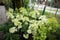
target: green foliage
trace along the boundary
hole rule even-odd
[[[3,0],[4,3],[8,3],[12,1],[10,0]]]
[[[5,36],[4,40],[20,40],[19,37],[19,35],[18,34],[14,34],[6,33]]]
[[[29,0],[24,0],[24,6],[27,7],[29,3]]]
[[[9,29],[13,26],[13,23],[10,21],[4,24],[0,25],[0,31],[1,31],[5,34],[3,36],[5,37],[1,39],[8,40],[20,40],[19,37],[20,39],[19,34],[13,34],[9,33]],[[1,36],[0,35],[0,37],[1,37]]]
[[[55,30],[56,32],[53,31],[54,32],[50,31],[50,33],[47,33],[47,38],[48,38],[48,40],[60,40],[60,25],[59,26],[58,28],[56,28],[56,30]],[[46,15],[48,18],[53,21],[52,23],[54,23],[55,24],[53,19],[57,20],[59,24],[60,24],[60,15],[58,14],[55,16],[55,14],[49,12],[45,12]],[[42,13],[42,11],[40,10],[40,13]],[[54,17],[55,17],[55,18]],[[57,25],[57,24],[56,25]]]
[[[49,24],[48,25],[54,29],[52,30],[57,29],[55,28],[59,26],[57,20],[56,22],[56,18],[52,17],[53,18],[49,18],[48,22]]]
[[[4,24],[0,25],[0,31],[8,32],[9,28],[11,28],[12,25],[13,27],[13,23],[10,21]]]
[[[5,5],[5,6],[9,8],[9,7],[14,8],[14,7],[17,8],[23,7],[27,8],[29,4],[29,0],[2,0],[2,1]]]
[[[24,32],[23,37],[27,39],[29,38],[29,34],[32,34],[33,36],[32,35],[33,39],[34,40],[45,40],[47,36],[46,37],[47,33],[48,33],[53,30],[55,33],[55,30],[58,26],[58,24],[55,18],[50,18],[45,16],[47,15],[40,15],[39,11],[37,10],[30,11],[32,10],[27,10],[24,8],[16,9],[16,11],[12,11],[14,10],[10,8],[9,9],[7,12],[7,16],[11,21],[14,25],[15,26],[12,26],[9,30],[10,33],[14,33],[18,31],[19,32]]]

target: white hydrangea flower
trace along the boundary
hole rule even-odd
[[[39,28],[37,27],[39,26],[35,23],[29,25],[29,29]]]
[[[27,32],[29,34],[31,34],[32,33],[30,29],[28,29]]]
[[[13,33],[17,31],[16,27],[13,27],[8,30],[10,31],[8,32]]]
[[[18,29],[22,28],[21,24],[19,27],[18,25]]]
[[[29,18],[24,16],[23,18],[24,20],[22,21],[29,21]]]
[[[6,14],[8,18],[13,18],[15,17],[11,14],[13,13],[8,12]]]
[[[19,23],[20,23],[18,19],[14,18],[16,19],[13,19],[12,21],[16,27]]]
[[[23,34],[23,36],[26,40],[27,38],[28,40],[29,34]]]
[[[39,25],[43,24],[41,20],[36,23]]]
[[[9,12],[13,12],[13,9],[11,8],[9,8]]]
[[[33,29],[34,27],[33,23],[32,25],[31,23],[29,26],[29,29]]]
[[[17,14],[16,17],[18,20],[23,20],[23,15],[19,14]]]
[[[42,22],[46,23],[48,21],[46,20],[48,19],[44,18],[43,17]]]
[[[39,19],[46,18],[46,17],[47,16],[43,15],[39,17]]]
[[[19,15],[17,13],[16,17],[19,18]]]
[[[34,24],[30,24],[28,29],[27,32],[29,34],[30,34],[33,33],[31,34],[35,33],[35,35],[38,28],[38,26],[35,22]]]
[[[29,13],[29,17],[30,16],[34,18],[36,18],[36,13],[37,12],[33,11]]]
[[[13,18],[15,17],[11,14],[10,13],[10,18],[14,19]]]
[[[25,22],[26,25],[28,25],[28,22]]]
[[[47,19],[45,15],[41,16],[38,18],[41,19],[42,22],[46,23],[47,21]]]
[[[22,28],[22,23],[20,22],[18,26],[18,29]]]
[[[37,31],[38,30],[33,30],[32,33],[34,35],[36,35]]]
[[[35,20],[31,20],[28,22],[33,23],[37,23],[37,21]]]
[[[18,19],[23,20],[23,15],[20,14],[20,18]]]

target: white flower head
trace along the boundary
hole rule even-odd
[[[32,33],[30,29],[26,31],[28,32],[26,33],[31,34]]]
[[[29,18],[24,16],[23,18],[24,20],[22,21],[29,21]]]
[[[16,18],[20,18],[20,15],[18,14],[17,13]]]
[[[16,18],[19,20],[23,20],[23,15],[19,14],[21,15],[17,15]]]
[[[11,8],[9,8],[9,12],[13,12],[13,9]]]
[[[13,14],[12,14],[10,14],[10,18],[12,18],[13,20],[14,16]]]
[[[36,23],[38,21],[34,20],[30,20],[29,22],[32,23]]]
[[[23,37],[26,39],[28,39],[29,35],[27,34],[23,34]]]
[[[46,18],[46,16],[44,15],[42,16],[40,16],[39,19]]]
[[[12,18],[13,20],[14,16],[11,12],[7,12],[7,14],[6,12],[7,18]]]
[[[42,22],[46,23],[47,19],[45,15],[41,16],[38,18],[41,19]]]
[[[22,23],[20,22],[18,26],[18,29],[22,28]]]
[[[19,24],[18,29],[22,28],[21,24],[20,26]]]
[[[48,19],[44,18],[43,17],[42,22],[46,23],[48,21],[46,20]]]
[[[13,27],[8,30],[10,31],[8,32],[13,33],[17,31],[16,27]]]
[[[19,23],[20,23],[18,19],[16,18],[12,20],[12,21],[16,27]]]

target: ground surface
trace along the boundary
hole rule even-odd
[[[51,6],[46,6],[46,12],[54,13],[55,15],[57,8],[49,7]],[[45,5],[39,4],[37,5],[36,3],[34,6],[35,11],[36,9],[39,10],[43,10],[43,9]],[[60,9],[59,7],[57,14],[60,14]]]

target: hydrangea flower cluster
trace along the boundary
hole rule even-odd
[[[46,37],[46,33],[49,32],[47,30],[51,31],[50,30],[52,30],[52,26],[48,26],[48,24],[50,24],[50,22],[48,21],[49,19],[45,15],[40,15],[39,11],[35,10],[34,11],[26,10],[25,8],[20,8],[20,9],[18,9],[19,10],[14,12],[13,9],[10,8],[9,11],[7,13],[7,17],[10,18],[13,24],[14,23],[15,27],[10,28],[9,31],[10,33],[14,33],[21,29],[21,31],[23,31],[25,34],[23,34],[23,36],[24,38],[28,39],[29,36],[29,34],[32,34],[33,36],[32,37],[33,37],[33,40],[45,40]],[[49,30],[50,27],[50,30]]]

